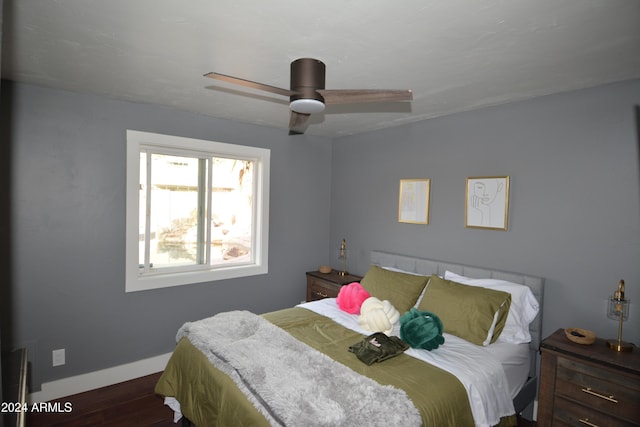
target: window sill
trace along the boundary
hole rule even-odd
[[[223,280],[269,273],[266,265],[249,265],[235,266],[198,271],[140,276],[136,271],[133,277],[127,277],[126,283],[125,292],[135,292],[170,287]]]

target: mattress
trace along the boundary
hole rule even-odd
[[[498,342],[485,347],[486,351],[490,353],[492,357],[499,361],[506,376],[509,392],[512,399],[518,394],[527,380],[530,364],[531,352],[528,344],[514,344]]]

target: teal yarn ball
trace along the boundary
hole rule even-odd
[[[421,311],[414,308],[404,314],[400,319],[400,333],[401,339],[414,348],[418,348],[425,349],[430,351],[436,349],[444,343],[443,330],[442,322],[438,316],[428,311]]]

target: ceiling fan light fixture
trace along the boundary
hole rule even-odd
[[[291,112],[289,126],[290,134],[300,134],[304,133],[311,115],[325,111],[325,103],[330,105],[341,104],[411,101],[413,99],[411,90],[369,89],[349,89],[327,90],[325,86],[326,66],[321,60],[310,58],[299,58],[290,63],[290,84],[288,89],[273,86],[233,76],[212,72],[205,74],[206,77],[276,94],[289,97]]]
[[[290,102],[290,109],[295,112],[303,114],[311,114],[323,112],[325,108],[325,104],[319,100],[313,99],[297,99]]]

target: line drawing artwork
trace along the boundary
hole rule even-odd
[[[477,178],[467,178],[467,195],[466,226],[507,230],[507,225],[508,199],[509,177],[477,177]]]

